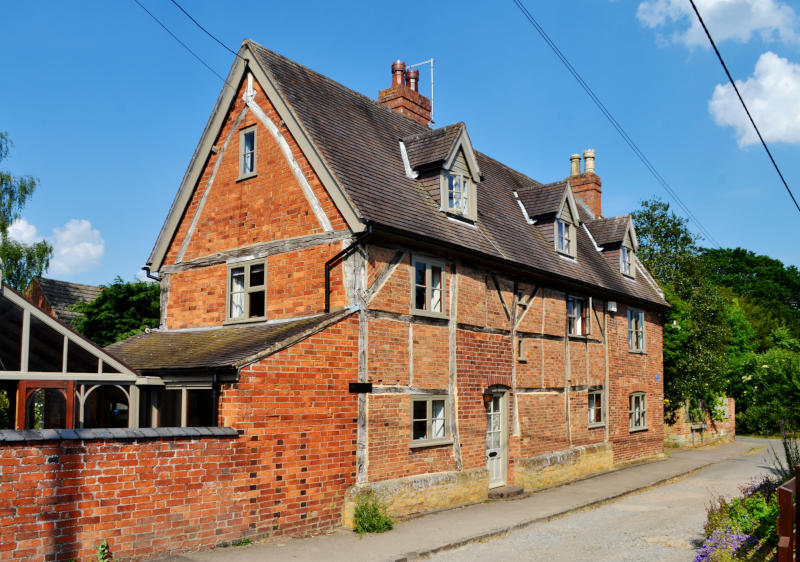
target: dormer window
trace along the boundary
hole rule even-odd
[[[448,174],[447,185],[448,185],[447,210],[461,214],[467,214],[469,207],[469,179],[463,175],[455,173]]]
[[[572,256],[573,254],[573,228],[572,224],[559,218],[556,222],[557,233],[556,231],[556,248],[558,252]]]
[[[632,253],[631,249],[623,245],[620,252],[620,272],[629,277],[633,277],[632,260]]]

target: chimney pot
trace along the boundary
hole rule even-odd
[[[583,154],[585,163],[585,169],[584,173],[595,173],[595,149],[586,149]]]
[[[392,64],[392,87],[400,86],[404,84],[404,80],[405,70],[406,66],[404,62],[398,59],[397,61]]]
[[[418,87],[419,71],[416,69],[410,69],[405,72],[406,79],[406,83],[409,88],[416,92],[418,91]]]
[[[581,158],[580,154],[572,154],[570,157],[570,177],[578,176],[581,173],[580,168],[580,164]]]

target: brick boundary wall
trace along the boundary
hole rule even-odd
[[[0,559],[50,560],[93,559],[98,544],[106,539],[115,558],[143,558],[227,543],[248,535],[245,494],[248,489],[249,462],[247,444],[232,428],[167,428],[132,430],[123,429],[109,430],[78,430],[85,438],[79,438],[70,430],[0,431]],[[106,437],[90,436],[92,432]]]

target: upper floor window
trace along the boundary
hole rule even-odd
[[[572,336],[578,336],[587,335],[589,331],[588,313],[586,305],[586,299],[578,297],[569,296],[567,301],[568,309],[568,334]]]
[[[644,315],[644,311],[628,308],[628,335],[629,351],[645,351]]]
[[[444,314],[443,298],[444,290],[444,265],[440,262],[422,258],[413,258],[413,307],[416,312],[425,312],[437,314]]]
[[[574,255],[573,232],[573,225],[567,221],[560,219],[556,220],[556,248],[558,252],[572,256]]]
[[[632,261],[632,250],[626,246],[622,245],[620,252],[620,271],[625,275],[631,277],[633,276]]]
[[[253,126],[240,131],[240,153],[239,180],[256,175],[256,127]]]
[[[265,284],[265,261],[257,261],[244,264],[231,265],[228,270],[228,320],[237,321],[262,319],[266,317],[265,308],[266,297]]]
[[[469,208],[469,179],[463,175],[455,173],[450,173],[447,178],[447,210],[462,214],[466,214]]]

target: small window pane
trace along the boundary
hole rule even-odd
[[[418,285],[426,285],[426,264],[418,261],[415,265],[415,283]]]
[[[250,267],[250,287],[256,287],[264,285],[264,264],[258,264]]]
[[[68,342],[68,360],[67,371],[71,373],[97,373],[99,361],[97,357],[72,341]]]
[[[425,287],[417,287],[415,290],[415,308],[419,310],[426,310],[426,291]]]
[[[427,415],[427,401],[413,401],[413,417],[415,420],[426,419]]]
[[[416,440],[425,439],[427,431],[427,423],[426,419],[421,421],[414,421],[412,425],[413,428],[412,433],[412,439]]]
[[[20,371],[21,351],[22,323],[23,312],[21,308],[15,305],[8,300],[0,296],[0,371]]]
[[[29,368],[33,372],[62,372],[64,336],[48,326],[41,320],[31,315],[30,322]]]
[[[245,275],[243,267],[231,269],[231,291],[243,291],[245,286]]]
[[[200,426],[205,427],[214,426],[214,421],[215,407],[213,397],[213,391],[210,389],[193,389],[188,391],[187,406],[187,425],[191,427],[196,427]]]
[[[264,291],[256,291],[250,293],[249,312],[249,317],[253,318],[265,316],[265,302]]]

